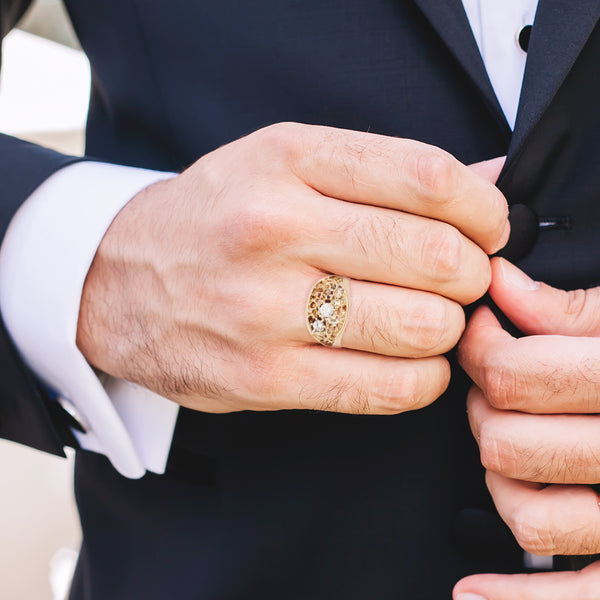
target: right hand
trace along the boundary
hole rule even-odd
[[[449,383],[449,366],[442,354],[455,345],[464,329],[463,305],[483,296],[491,279],[488,256],[503,246],[509,234],[506,200],[478,171],[494,181],[502,162],[494,161],[469,169],[440,149],[413,141],[317,126],[282,124],[268,127],[206,155],[179,176],[144,189],[124,207],[106,233],[89,272],[83,292],[76,343],[92,365],[113,376],[133,381],[192,409],[217,413],[244,410],[315,409],[354,413],[390,414],[423,407],[439,396]],[[324,348],[315,342],[305,326],[306,299],[315,281],[330,273],[351,277],[349,314],[341,349]]]

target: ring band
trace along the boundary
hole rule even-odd
[[[316,341],[325,346],[341,346],[341,338],[346,324],[349,302],[349,278],[337,275],[332,275],[323,278],[316,282],[309,295],[306,313],[306,323],[310,334]]]

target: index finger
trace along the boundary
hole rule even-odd
[[[504,410],[513,410],[536,414],[579,413],[600,413],[600,339],[550,335],[515,338],[503,329],[488,307],[482,306],[473,313],[458,347],[459,362],[493,407]]]
[[[304,182],[325,195],[347,201],[390,208],[443,221],[454,226],[490,255],[506,244],[509,233],[507,202],[501,192],[491,183],[441,149],[416,141],[360,132],[317,126],[309,126],[299,129],[300,151],[295,163],[295,172]]]

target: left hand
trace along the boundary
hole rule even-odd
[[[498,510],[523,548],[537,555],[570,554],[591,554],[600,552],[600,511],[598,494],[586,484],[600,483],[600,399],[600,288],[566,292],[531,280],[521,271],[503,259],[492,259],[492,282],[489,292],[498,307],[527,337],[515,338],[503,329],[488,307],[479,307],[471,319],[459,347],[459,360],[475,383],[468,397],[468,409],[471,428],[479,444],[482,463],[487,470],[487,483]],[[600,565],[596,564],[579,574],[563,573],[516,576],[481,575],[465,579],[455,586],[454,598],[463,593],[479,594],[487,600],[564,599],[600,598]]]

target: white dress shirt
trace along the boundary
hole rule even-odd
[[[463,0],[463,4],[487,71],[491,83],[511,129],[514,128],[527,55],[521,48],[518,41],[519,34],[524,26],[533,24],[539,0]]]
[[[131,478],[142,477],[146,471],[164,473],[178,412],[178,405],[137,385],[109,377],[99,379],[80,353],[75,343],[79,308],[84,281],[95,253],[108,227],[121,208],[143,188],[172,174],[92,162],[82,162],[62,169],[46,180],[26,201],[13,218],[0,249],[0,308],[9,333],[27,364],[60,395],[62,404],[78,415],[87,432],[74,432],[82,447],[105,454],[120,473]],[[463,4],[493,87],[510,126],[514,126],[527,54],[518,45],[518,35],[524,25],[533,24],[538,0],[463,0]]]

